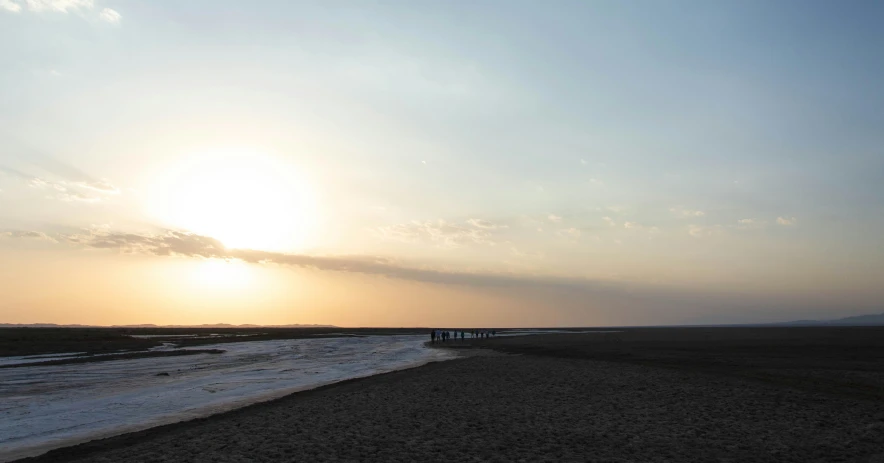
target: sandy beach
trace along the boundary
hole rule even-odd
[[[741,374],[722,374],[706,367],[675,368],[641,359],[634,352],[629,361],[596,360],[572,348],[566,356],[561,346],[585,346],[600,342],[589,334],[488,340],[484,345],[498,350],[471,351],[461,359],[335,384],[207,418],[169,425],[58,450],[25,461],[165,462],[208,461],[610,461],[839,461],[884,462],[884,408],[879,397],[851,394],[849,389],[797,386]],[[559,346],[559,352],[526,355],[513,352],[528,346]],[[881,371],[866,371],[863,376],[873,389],[880,385]],[[795,377],[813,377],[810,368],[793,370]],[[628,339],[606,343],[610,345],[641,345]],[[835,362],[840,351],[828,349]],[[881,352],[871,349],[874,359]],[[783,356],[764,354],[769,359]]]

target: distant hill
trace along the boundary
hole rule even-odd
[[[163,325],[149,324],[127,325],[113,325],[109,326],[93,325],[71,324],[33,323],[35,324],[16,324],[0,323],[0,328],[7,327],[60,328],[216,328],[220,329],[241,328],[337,328],[337,326],[331,325],[307,324],[269,325],[260,325],[248,324],[236,325],[220,323],[216,324],[188,325]]]
[[[782,323],[779,325],[802,326],[884,326],[884,313],[879,314],[874,314],[854,316],[830,320],[799,320]]]

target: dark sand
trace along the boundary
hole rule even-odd
[[[560,335],[488,340],[475,343],[508,352],[467,349],[468,358],[333,385],[219,415],[57,450],[31,461],[162,462],[195,461],[667,461],[841,461],[884,462],[884,361],[884,331],[833,331],[744,331],[635,330],[602,339],[599,335]]]

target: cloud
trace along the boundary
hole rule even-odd
[[[70,10],[86,10],[94,8],[94,0],[27,0],[26,3],[29,10],[36,12],[50,11],[57,12],[66,13]]]
[[[737,221],[737,228],[744,229],[757,229],[762,228],[766,226],[766,221],[754,218],[745,218]]]
[[[549,214],[548,217],[547,217],[550,222],[557,223],[561,223],[562,221],[562,217],[554,214]]]
[[[701,217],[705,215],[705,212],[700,210],[687,209],[682,207],[674,207],[669,209],[671,213],[678,217],[685,218],[697,217]]]
[[[38,14],[49,13],[60,13],[65,14],[71,12],[79,12],[83,17],[85,12],[95,10],[95,0],[0,0],[0,10],[4,10],[15,13],[23,11],[23,4],[27,11]],[[111,24],[118,25],[121,19],[121,15],[116,11],[110,8],[104,8],[97,14],[97,19]]]
[[[78,234],[61,235],[62,240],[88,248],[101,249],[111,249],[127,253],[135,253],[165,256],[177,255],[190,257],[221,258],[230,258],[229,251],[217,240],[207,237],[186,232],[168,230],[158,234],[142,234],[111,232],[105,229],[91,229]]]
[[[576,228],[572,227],[571,228],[563,229],[557,232],[560,236],[564,236],[572,238],[578,238],[582,235],[581,231]]]
[[[660,232],[659,228],[655,226],[648,227],[636,222],[628,222],[628,221],[624,223],[624,228],[635,231],[641,231],[646,232],[650,234],[656,234]]]
[[[767,310],[777,307],[789,307],[788,302],[740,292],[724,292],[707,289],[688,289],[649,283],[620,280],[606,280],[507,272],[463,272],[406,266],[389,259],[369,256],[316,256],[247,250],[228,249],[212,238],[180,231],[159,231],[155,233],[126,233],[104,229],[84,230],[71,235],[58,234],[52,235],[65,245],[83,249],[138,253],[156,256],[180,256],[184,258],[207,258],[234,259],[255,264],[272,264],[304,269],[383,278],[400,281],[473,288],[536,301],[551,310],[567,306],[577,314],[589,313],[594,316],[627,317],[617,319],[616,324],[660,323],[664,320],[649,322],[649,314],[670,314],[667,323],[682,324],[699,314],[709,314],[710,305],[716,307],[721,313],[762,306]],[[47,239],[39,232],[17,232],[0,233],[4,237],[27,239]],[[806,302],[800,300],[800,306],[806,308]]]
[[[545,259],[546,255],[542,252],[530,252],[522,251],[515,247],[511,247],[510,250],[513,256],[522,259],[535,259],[540,260]]]
[[[616,222],[610,217],[608,217],[606,216],[601,219],[606,222],[605,223],[611,227],[612,227],[616,226]]]
[[[0,10],[4,10],[15,13],[20,12],[22,8],[21,5],[11,0],[0,0]]]
[[[242,249],[228,249],[219,241],[213,238],[183,231],[163,230],[156,233],[130,233],[113,231],[106,227],[101,227],[70,234],[57,234],[55,238],[38,231],[7,231],[2,236],[25,239],[30,238],[55,240],[84,249],[111,250],[124,253],[171,257],[235,259],[254,264],[274,264],[326,271],[353,273],[424,283],[481,287],[523,288],[528,287],[554,287],[571,290],[590,290],[599,295],[606,293],[626,295],[635,295],[636,288],[627,288],[625,284],[576,278],[483,272],[462,272],[404,266],[393,260],[374,256],[316,256]],[[544,257],[540,254],[532,257]]]
[[[490,230],[502,228],[507,228],[507,225],[500,225],[487,220],[481,219],[472,218],[467,220],[467,223],[472,226],[477,228]]]
[[[605,185],[606,184],[602,181],[598,179],[594,178],[590,178],[589,183],[595,186],[600,187],[604,187]]]
[[[453,248],[471,244],[482,244],[495,245],[491,231],[507,227],[482,219],[470,219],[464,224],[453,223],[441,220],[424,222],[414,221],[409,223],[377,228],[377,231],[383,238],[412,243],[423,241],[432,242],[441,246]]]
[[[719,225],[707,226],[703,226],[694,224],[688,225],[688,232],[690,235],[698,238],[718,235],[723,233],[724,228]]]
[[[93,229],[74,234],[61,234],[60,240],[83,248],[115,250],[120,252],[152,255],[231,259],[236,259],[251,263],[271,263],[331,271],[368,274],[420,282],[449,284],[506,286],[519,284],[524,279],[506,274],[488,274],[451,272],[438,270],[400,266],[391,260],[377,257],[357,256],[336,257],[290,254],[243,249],[228,249],[219,241],[212,238],[187,232],[167,230],[153,234],[125,233],[110,231],[106,229]],[[15,237],[28,237],[41,232],[16,232]]]
[[[104,198],[79,192],[68,192],[66,193],[62,193],[56,196],[56,198],[62,201],[69,202],[78,202],[95,203],[100,201]]]
[[[97,180],[91,179],[76,181],[54,181],[39,177],[33,176],[23,172],[13,169],[0,167],[0,171],[26,181],[29,186],[36,189],[53,190],[60,192],[53,198],[68,202],[98,202],[104,200],[110,195],[116,195],[120,193],[120,190],[108,181],[104,179]]]
[[[778,217],[776,222],[780,225],[787,226],[791,226],[797,224],[797,219],[794,217]]]
[[[9,238],[26,239],[30,239],[43,240],[53,242],[57,242],[57,240],[43,232],[35,231],[7,230],[5,231],[0,231],[0,237]]]
[[[86,189],[98,192],[105,194],[119,194],[119,189],[103,178],[99,180],[82,181],[72,184],[74,185]]]
[[[49,181],[38,177],[34,177],[27,182],[30,187],[40,189],[54,189],[61,192],[67,191],[67,189],[63,183]]]
[[[112,9],[108,8],[104,8],[99,15],[99,19],[108,23],[116,25],[120,23],[121,15],[116,11]]]

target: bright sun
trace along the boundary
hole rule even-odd
[[[153,215],[169,225],[218,239],[227,247],[282,251],[296,250],[304,247],[315,224],[314,197],[310,188],[293,167],[273,157],[244,150],[212,150],[196,156],[166,171],[150,202]]]
[[[199,262],[197,271],[193,273],[194,282],[196,285],[214,290],[239,290],[246,287],[251,283],[252,275],[249,271],[248,265],[240,261],[227,261],[219,259],[207,259]]]

